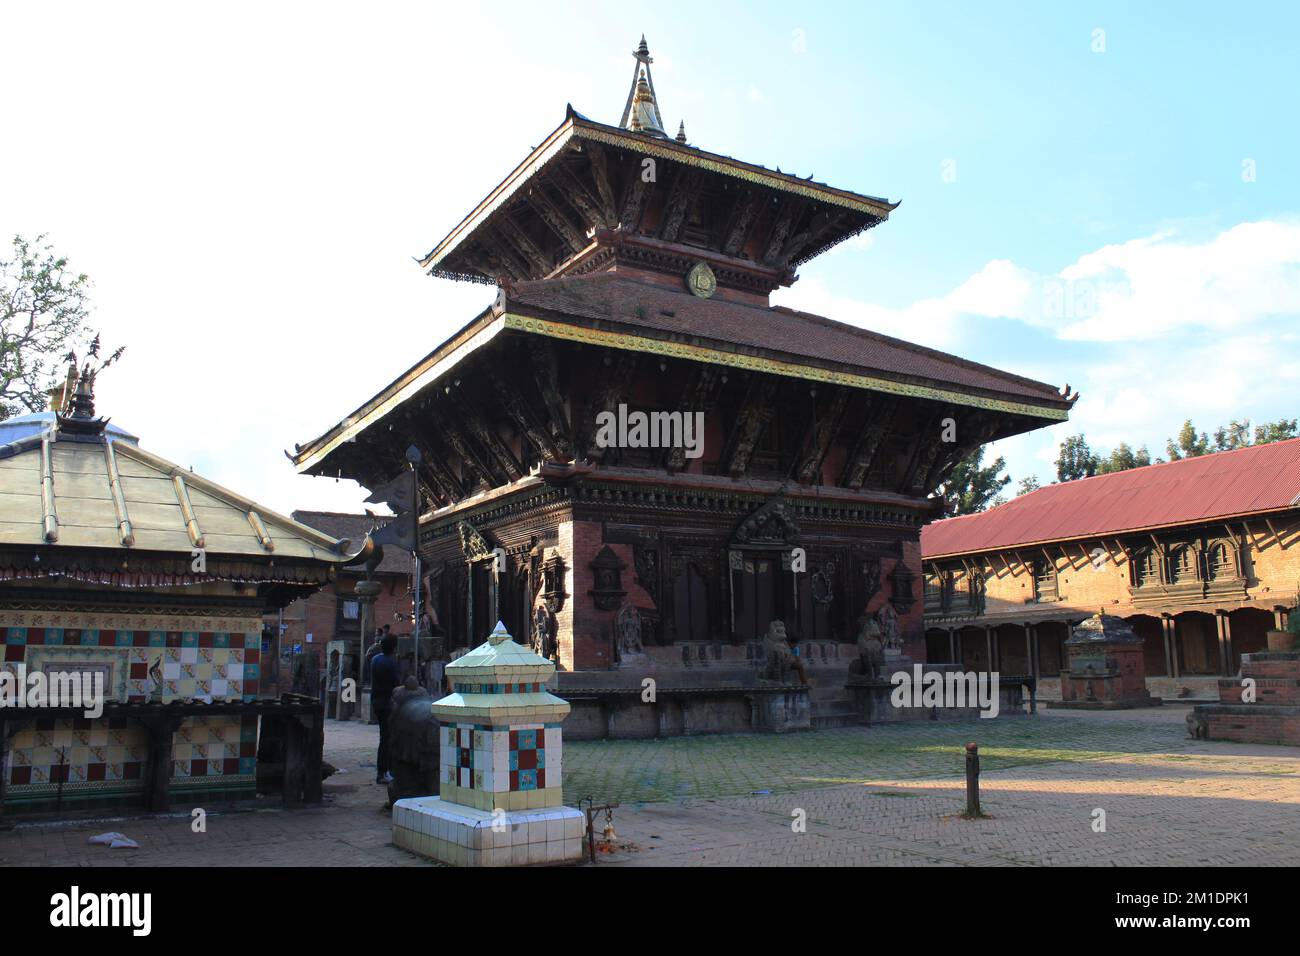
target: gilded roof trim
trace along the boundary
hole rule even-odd
[[[949,389],[905,383],[870,375],[836,371],[806,364],[759,357],[736,352],[620,332],[587,328],[507,312],[503,317],[506,328],[570,341],[691,360],[742,369],[848,386],[899,395],[933,400],[1057,421],[1068,421],[1068,411],[1041,405],[989,398]]]

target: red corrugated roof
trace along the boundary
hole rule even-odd
[[[930,558],[1149,529],[1269,512],[1300,506],[1300,438],[1046,486],[982,513],[940,520],[923,528],[921,539],[923,557]]]

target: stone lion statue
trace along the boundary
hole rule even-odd
[[[793,670],[799,675],[800,683],[806,686],[810,684],[804,662],[800,660],[788,644],[785,626],[781,620],[772,620],[763,639],[764,660],[762,677],[769,680],[785,681],[789,671]]]
[[[884,659],[880,625],[874,617],[863,617],[856,643],[858,657],[849,664],[849,673],[861,675],[874,679],[878,677]]]

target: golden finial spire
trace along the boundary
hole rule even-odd
[[[653,61],[643,34],[637,49],[632,52],[636,61],[632,84],[619,126],[624,128],[662,138],[668,138],[661,121],[650,68]]]

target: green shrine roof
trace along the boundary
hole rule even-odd
[[[498,622],[487,641],[446,666],[446,675],[457,690],[433,703],[433,712],[441,721],[474,719],[491,723],[535,723],[558,722],[568,714],[570,707],[568,702],[547,692],[543,685],[554,675],[555,667],[553,663],[514,641],[502,622]]]

